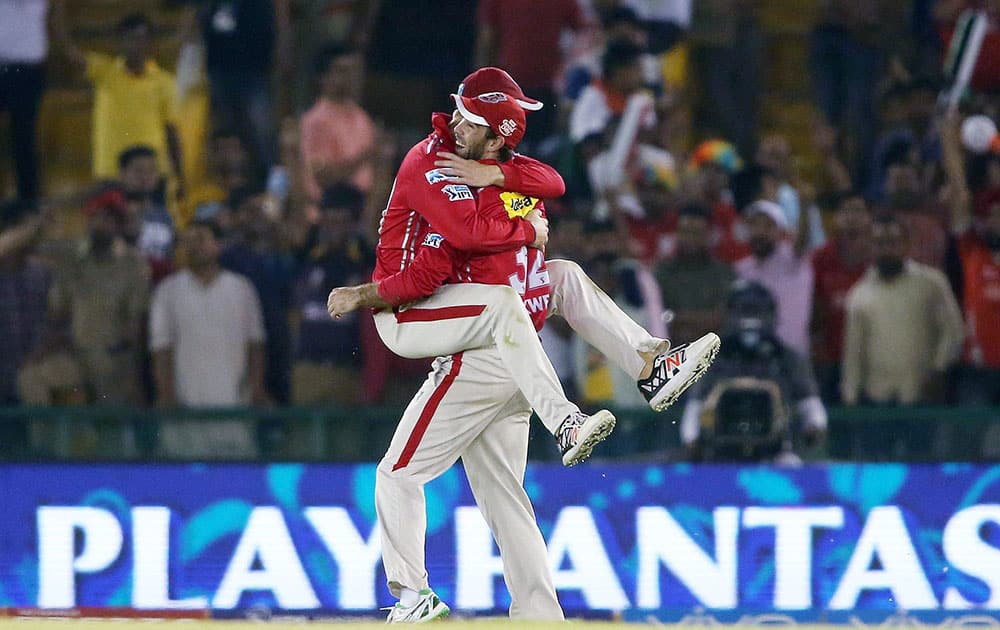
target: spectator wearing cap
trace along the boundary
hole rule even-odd
[[[330,404],[356,404],[361,402],[360,368],[364,357],[361,350],[361,320],[367,313],[355,312],[334,320],[327,313],[327,298],[333,287],[360,284],[367,280],[374,263],[374,254],[370,245],[359,235],[356,227],[364,202],[363,193],[353,186],[342,184],[327,189],[320,205],[320,219],[300,267],[294,290],[293,319],[297,326],[292,374],[292,402],[297,405]]]
[[[733,268],[712,255],[710,246],[711,224],[711,210],[702,204],[690,203],[680,208],[675,236],[676,242],[673,258],[658,263],[653,271],[660,288],[664,307],[673,313],[669,323],[670,338],[681,341],[699,338],[709,332],[717,330],[721,322],[726,293],[735,278]]]
[[[91,51],[85,55],[75,48],[69,48],[69,58],[83,70],[95,89],[93,121],[93,173],[97,178],[114,179],[118,170],[118,158],[122,151],[137,144],[147,145],[155,150],[159,159],[169,159],[176,181],[183,187],[183,172],[180,142],[176,124],[175,78],[149,57],[151,24],[145,16],[133,13],[118,23],[117,32],[123,55],[114,57]]]
[[[579,32],[588,26],[588,22],[577,0],[547,0],[541,3],[534,0],[482,0],[477,7],[476,67],[500,66],[515,76],[526,91],[537,96],[544,102],[555,103],[555,80],[562,68],[562,37],[567,31]],[[551,106],[533,117],[529,141],[536,143],[555,132],[557,111]]]
[[[366,193],[373,185],[372,161],[376,148],[376,127],[368,114],[358,103],[362,59],[358,52],[342,47],[329,47],[319,54],[314,69],[318,90],[316,101],[310,109],[303,114],[300,124],[300,146],[305,188],[311,202],[319,203],[324,188],[347,182]]]
[[[49,315],[55,322],[69,322],[71,340],[81,364],[92,402],[98,404],[136,404],[144,401],[140,379],[141,343],[141,326],[149,301],[150,272],[146,261],[122,240],[128,213],[122,196],[118,191],[109,191],[91,200],[85,209],[87,217],[88,240],[82,250],[73,254],[57,268],[56,278],[49,296]]]
[[[747,244],[736,237],[739,216],[732,191],[734,175],[743,167],[743,162],[733,145],[721,139],[711,139],[696,146],[689,159],[689,174],[681,184],[688,188],[691,199],[712,208],[710,241],[713,254],[723,262],[732,263],[750,254]]]
[[[16,383],[17,370],[37,343],[45,321],[46,303],[51,277],[49,270],[32,257],[32,251],[43,227],[42,217],[23,214],[20,207],[27,202],[11,202],[0,215],[0,303],[4,304],[0,311],[0,369],[0,405],[9,405],[18,402]]]
[[[153,295],[150,320],[150,348],[153,353],[158,405],[163,408],[176,407],[235,406],[268,401],[264,384],[264,326],[257,292],[246,278],[221,268],[218,262],[221,232],[213,222],[196,220],[183,230],[181,244],[185,252],[189,267],[171,275],[160,284]]]
[[[840,398],[840,379],[846,311],[847,294],[860,279],[870,264],[872,257],[871,230],[871,215],[861,194],[848,194],[841,200],[834,215],[832,239],[813,254],[813,266],[815,280],[813,322],[813,357],[823,400],[836,403]]]
[[[808,222],[800,222],[800,228],[794,244],[789,242],[786,237],[790,230],[783,209],[772,201],[758,200],[744,210],[751,254],[735,263],[737,277],[761,283],[773,296],[777,307],[776,334],[787,345],[801,356],[809,356],[809,324],[812,308],[814,277],[811,259],[806,252],[809,237]]]
[[[874,263],[848,294],[841,393],[844,404],[853,405],[864,402],[880,404],[909,404],[939,402],[943,400],[945,372],[959,356],[964,338],[962,315],[943,272],[908,258],[907,231],[902,222],[892,216],[876,217],[873,228]]]

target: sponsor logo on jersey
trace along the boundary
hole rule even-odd
[[[515,132],[517,128],[517,124],[514,120],[510,119],[504,119],[499,126],[499,130],[503,136],[510,136]]]
[[[443,181],[447,181],[448,176],[444,174],[439,169],[430,170],[425,173],[425,177],[428,183],[432,185]]]
[[[537,206],[539,199],[514,192],[501,192],[500,197],[503,202],[509,218],[523,217]]]
[[[450,203],[451,202],[466,200],[473,200],[474,198],[472,191],[468,186],[459,184],[450,184],[442,188],[442,192],[448,195]]]
[[[422,245],[432,247],[439,248],[444,240],[443,236],[439,234],[435,233],[430,233],[425,236]]]

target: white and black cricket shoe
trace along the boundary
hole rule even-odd
[[[594,447],[609,436],[615,427],[616,421],[615,417],[609,410],[602,410],[589,416],[581,412],[575,413],[564,420],[556,431],[555,437],[562,456],[562,461],[565,466],[573,466],[586,460],[591,454]]]
[[[709,333],[693,342],[672,348],[667,352],[654,358],[651,375],[637,382],[638,388],[653,410],[662,411],[674,403],[685,390],[705,373],[719,351],[721,339],[714,333]]]

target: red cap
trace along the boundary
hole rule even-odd
[[[508,72],[496,67],[485,67],[477,70],[467,76],[460,85],[457,94],[463,96],[473,97],[492,92],[500,92],[510,95],[524,110],[535,111],[540,110],[543,106],[542,102],[526,96],[520,87],[514,80]]]
[[[490,92],[471,98],[454,94],[452,96],[461,115],[467,120],[475,124],[490,127],[497,136],[503,138],[507,146],[513,150],[524,136],[526,120],[525,113],[521,106],[511,97],[501,92]]]

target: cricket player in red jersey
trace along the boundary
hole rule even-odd
[[[423,562],[424,522],[423,484],[444,472],[461,455],[477,500],[499,543],[508,587],[512,595],[511,616],[541,619],[562,618],[544,559],[545,549],[521,483],[525,464],[530,406],[509,379],[496,379],[505,369],[494,348],[480,348],[435,361],[435,370],[405,413],[391,445],[379,468],[377,499],[383,536],[384,562],[391,590],[402,599],[390,614],[390,621],[419,621],[446,613],[447,607],[429,590]],[[536,329],[543,325],[550,299],[549,274],[541,251],[526,247],[488,256],[470,256],[454,249],[442,236],[432,231],[423,241],[412,265],[378,283],[378,292],[404,303],[427,295],[445,280],[456,283],[510,284],[521,297]],[[636,376],[644,370],[644,354],[654,358],[667,342],[650,336],[631,320],[570,261],[554,261],[559,285],[550,295],[582,333],[594,343]],[[481,158],[482,133],[491,127],[494,139],[505,135],[508,153],[520,137],[517,112],[503,111],[504,94],[486,94],[477,99],[463,99],[457,104],[463,113],[455,129],[460,151]],[[480,215],[485,218],[515,219],[541,206],[538,199],[488,186],[479,192]],[[685,355],[679,350],[666,356],[681,363]],[[475,119],[488,125],[470,124],[463,119]]]
[[[614,430],[615,417],[606,409],[588,416],[567,399],[556,374],[524,310],[520,297],[510,286],[467,284],[443,286],[416,307],[381,310],[374,319],[382,341],[396,354],[410,358],[445,356],[471,348],[496,346],[506,369],[550,431],[559,436],[567,466],[586,460],[594,446]],[[512,220],[507,217],[488,218],[477,212],[475,195],[468,185],[452,182],[435,167],[438,152],[454,148],[448,117],[441,113],[433,117],[434,133],[409,150],[401,165],[380,224],[376,267],[373,279],[377,282],[408,267],[431,234],[428,225],[433,225],[436,234],[458,250],[478,255],[544,245],[548,224],[537,212]],[[561,179],[552,168],[524,156],[517,155],[496,167],[497,184],[539,197],[560,196],[565,189]],[[493,68],[492,74],[516,85],[505,72]],[[374,285],[366,285],[367,298],[379,299]],[[475,72],[466,79],[465,86],[479,80]],[[523,130],[524,111],[517,108]]]

